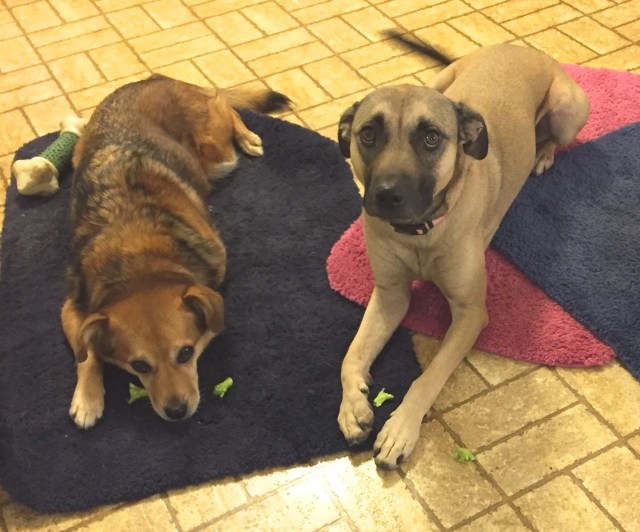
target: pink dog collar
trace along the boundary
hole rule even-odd
[[[433,220],[429,220],[425,222],[417,224],[391,224],[396,232],[411,235],[425,235],[436,225],[442,221],[446,216],[446,214],[442,216]]]

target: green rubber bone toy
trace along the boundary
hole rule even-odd
[[[18,192],[25,195],[53,196],[59,189],[58,178],[71,161],[74,147],[86,125],[87,119],[74,116],[70,116],[62,120],[60,133],[57,139],[39,155],[31,159],[19,160],[15,161],[12,168],[16,181]]]

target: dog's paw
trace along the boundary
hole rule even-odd
[[[246,154],[251,156],[258,157],[262,156],[264,152],[262,144],[262,140],[256,133],[249,132],[248,134],[238,139],[238,144],[241,150]]]
[[[367,439],[373,427],[374,418],[374,414],[367,397],[368,390],[365,385],[364,391],[361,390],[351,394],[345,394],[341,403],[338,418],[339,427],[348,443],[352,445],[361,443]]]
[[[92,390],[90,392],[76,387],[72,400],[69,414],[79,428],[87,429],[93,426],[102,416],[104,409],[104,389]]]
[[[550,143],[540,147],[536,154],[536,161],[534,167],[534,171],[535,175],[539,176],[553,165],[555,160],[555,144]]]
[[[378,435],[373,447],[375,463],[381,468],[387,470],[395,469],[408,459],[414,449],[419,438],[421,419],[407,412],[401,405],[391,416],[387,421]]]

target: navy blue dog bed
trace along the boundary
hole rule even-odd
[[[362,317],[362,309],[330,290],[324,265],[333,244],[359,213],[360,202],[348,168],[336,144],[312,132],[278,119],[245,113],[246,124],[263,138],[266,156],[256,159],[243,158],[239,167],[211,196],[213,215],[229,250],[228,275],[225,285],[226,332],[212,343],[199,362],[202,403],[193,418],[175,424],[161,420],[146,400],[127,405],[129,375],[110,366],[105,373],[106,403],[103,419],[90,431],[77,429],[67,414],[75,382],[75,363],[62,331],[58,314],[64,299],[64,276],[70,233],[68,210],[70,175],[62,177],[60,193],[49,199],[18,196],[14,183],[8,191],[2,246],[0,300],[0,484],[18,501],[40,511],[73,511],[108,503],[138,499],[161,491],[271,467],[300,463],[347,448],[336,421],[341,393],[339,373],[341,361]],[[401,397],[419,371],[407,331],[398,331],[372,372],[381,376],[373,392],[384,386]],[[31,142],[17,153],[17,159],[36,155],[55,138],[54,134]],[[231,375],[236,383],[222,400],[213,395],[214,385]],[[392,400],[376,411],[378,428],[398,402]]]
[[[560,155],[551,170],[540,177],[529,179],[511,207],[491,245],[501,252],[546,293],[611,348],[630,372],[640,381],[640,122],[615,131]]]

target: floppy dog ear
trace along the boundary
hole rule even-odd
[[[489,141],[486,123],[481,115],[468,107],[462,103],[456,103],[455,108],[458,121],[459,142],[463,147],[465,153],[477,159],[484,159],[488,152],[488,145]]]
[[[204,330],[209,330],[215,333],[220,333],[224,328],[224,305],[222,296],[217,292],[203,285],[193,285],[187,290],[183,296],[184,303],[195,313],[199,326]]]
[[[109,321],[108,315],[101,313],[94,313],[87,317],[81,326],[76,343],[77,348],[74,353],[77,363],[83,363],[88,358],[88,349],[91,348],[95,355],[106,348],[108,340],[107,336]]]
[[[355,102],[352,106],[345,111],[340,117],[338,135],[338,142],[340,150],[344,157],[349,158],[350,156],[351,131],[354,118],[360,102]]]

